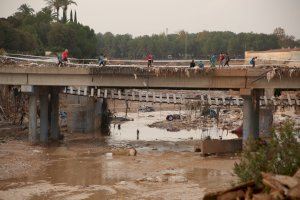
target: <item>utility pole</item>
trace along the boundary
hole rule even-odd
[[[187,32],[185,32],[185,59],[187,59]]]

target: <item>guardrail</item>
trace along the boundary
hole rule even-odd
[[[201,103],[201,105],[230,106],[243,106],[243,99],[239,97],[226,96],[218,97],[211,97],[209,94],[205,95],[200,95],[188,96],[184,94],[168,93],[140,91],[128,90],[112,90],[95,88],[91,88],[85,87],[82,90],[80,87],[76,88],[70,87],[66,87],[64,91],[65,94],[94,97],[97,98],[102,98],[122,100],[144,102],[175,104]],[[280,97],[274,97],[268,98],[265,96],[260,96],[260,106],[266,106],[270,105],[277,106],[293,106],[295,105],[300,106],[300,99],[292,98],[288,92],[286,98]]]

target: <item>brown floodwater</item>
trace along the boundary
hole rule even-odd
[[[212,157],[206,158],[200,157],[199,153],[193,152],[193,143],[195,139],[200,139],[204,135],[202,130],[171,132],[155,128],[150,128],[146,125],[164,118],[166,113],[151,113],[152,117],[148,117],[149,113],[143,113],[136,117],[134,113],[129,117],[133,117],[134,121],[121,124],[120,129],[112,127],[111,136],[104,137],[98,134],[67,134],[64,142],[58,145],[37,148],[16,142],[0,145],[1,159],[7,160],[12,168],[18,165],[23,167],[11,170],[0,167],[0,173],[19,173],[18,171],[24,169],[28,173],[12,178],[0,179],[0,199],[13,200],[65,199],[69,200],[94,199],[201,199],[205,192],[218,190],[230,186],[236,179],[232,172],[233,165],[238,159],[234,157]],[[138,152],[137,156],[133,157],[125,155],[115,155],[111,154],[112,146],[135,146]],[[218,129],[210,129],[209,134],[213,137],[219,137]],[[136,137],[136,129],[140,130],[139,141]],[[33,166],[38,166],[38,170],[33,170]],[[188,139],[193,136],[194,140]]]

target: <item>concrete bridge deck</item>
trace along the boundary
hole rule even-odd
[[[207,67],[203,70],[199,68],[190,68],[186,66],[157,66],[148,68],[144,65],[112,65],[104,67],[99,67],[94,64],[80,65],[82,64],[72,64],[65,67],[58,67],[55,62],[33,61],[25,61],[21,59],[6,59],[8,58],[0,59],[0,84],[7,85],[13,85],[32,86],[29,95],[29,141],[34,142],[40,141],[43,142],[48,142],[48,104],[51,104],[51,118],[50,123],[51,137],[56,140],[59,135],[58,115],[59,105],[59,97],[58,93],[61,92],[62,86],[97,86],[97,90],[100,88],[120,88],[172,89],[176,90],[181,89],[191,89],[195,90],[204,89],[230,89],[239,90],[243,100],[243,137],[246,141],[250,134],[255,137],[259,137],[259,123],[264,124],[268,132],[271,126],[272,112],[271,107],[266,110],[260,110],[260,104],[261,96],[270,96],[275,88],[300,90],[300,68],[284,64],[261,64],[254,68],[243,65],[237,65],[227,68],[215,68]],[[37,127],[37,101],[38,97],[40,105],[40,137],[38,140]],[[259,113],[265,114],[264,118],[260,119]],[[287,103],[291,106],[291,98]],[[297,99],[294,103],[298,104]]]
[[[178,66],[173,66],[163,67],[159,66],[155,67],[118,65],[114,65],[103,67],[98,67],[94,65],[71,65],[64,67],[58,67],[54,64],[47,63],[5,62],[0,62],[0,84],[19,85],[54,86],[96,86],[110,88],[155,88],[182,89],[239,89],[243,88],[258,89],[272,88],[295,89],[300,89],[300,68],[296,67],[290,67],[283,65],[261,65],[256,68],[250,68],[242,65],[228,68],[206,68],[202,70],[198,68],[193,68]]]

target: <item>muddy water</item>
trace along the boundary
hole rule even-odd
[[[158,140],[173,141],[177,141],[188,140],[192,138],[196,140],[202,139],[208,136],[214,139],[218,139],[221,137],[224,139],[231,139],[236,138],[236,135],[232,134],[227,130],[218,129],[216,125],[212,125],[212,127],[203,129],[199,127],[198,129],[190,130],[181,130],[177,132],[170,132],[165,129],[151,128],[147,125],[159,121],[165,120],[165,119],[168,114],[174,114],[174,111],[162,111],[160,112],[136,113],[129,113],[127,117],[134,119],[134,121],[129,121],[123,124],[122,123],[119,129],[117,124],[111,124],[111,136],[109,139],[110,142],[119,141],[133,141],[138,139],[148,141]],[[125,113],[119,113],[118,116],[125,116]],[[137,128],[139,131],[139,136],[137,139]]]
[[[45,147],[34,148],[27,145],[17,143],[0,145],[1,158],[12,165],[24,165],[27,171],[26,175],[17,177],[13,179],[6,179],[0,180],[0,199],[15,200],[64,199],[71,200],[92,199],[201,199],[205,192],[228,187],[236,178],[232,173],[232,168],[237,158],[201,158],[199,154],[180,147],[182,141],[190,141],[189,137],[202,138],[201,130],[190,131],[170,132],[155,128],[149,128],[147,124],[163,119],[166,113],[154,112],[152,117],[148,117],[149,113],[131,114],[135,121],[123,123],[120,130],[112,125],[112,135],[104,138],[98,134],[66,134],[65,140],[62,144]],[[111,155],[111,147],[120,144],[138,145],[138,156]],[[213,137],[218,137],[218,130],[213,128],[208,133]],[[136,129],[140,129],[140,138],[137,144]],[[37,170],[33,171],[30,166],[39,166]],[[0,167],[0,174],[7,172]],[[159,150],[153,146],[165,147]],[[183,143],[191,148],[191,143]],[[10,160],[13,156],[15,160]]]

